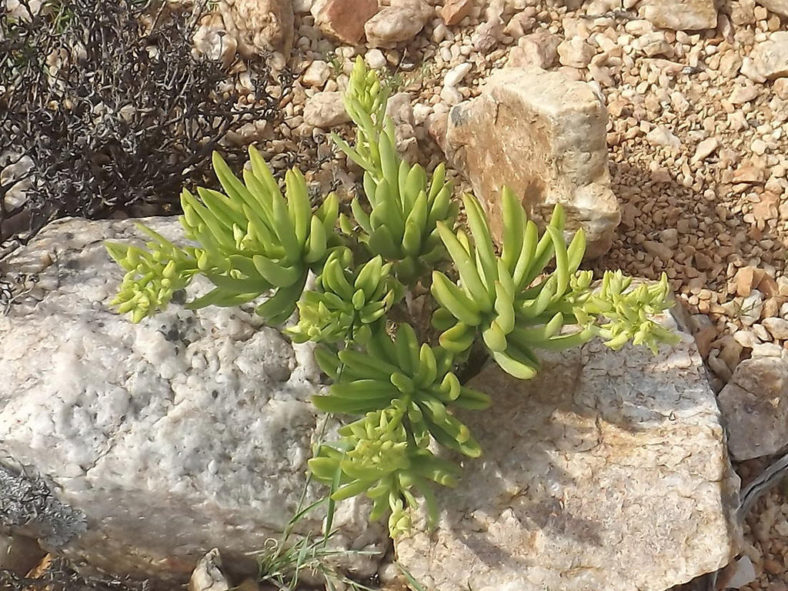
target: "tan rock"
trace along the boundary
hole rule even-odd
[[[329,65],[323,60],[314,60],[308,67],[302,76],[302,80],[305,85],[315,87],[322,87],[329,78],[330,78],[331,72]]]
[[[716,151],[720,144],[720,139],[716,137],[712,137],[701,141],[696,148],[695,154],[692,158],[692,162],[698,162],[704,160],[714,152]]]
[[[788,101],[788,78],[780,78],[775,80],[773,84],[773,90],[775,95],[779,98],[785,101]]]
[[[765,78],[769,80],[788,76],[788,31],[773,32],[767,40],[757,44],[753,50],[751,56],[755,69]]]
[[[305,105],[303,115],[305,123],[312,126],[327,129],[351,121],[345,110],[343,102],[342,93],[334,91],[324,91],[316,94],[308,99]]]
[[[311,12],[315,19],[315,23],[326,36],[349,45],[355,45],[363,39],[365,23],[378,12],[378,0],[318,0],[312,7]]]
[[[747,86],[739,86],[735,87],[728,100],[734,105],[740,105],[751,101],[758,97],[761,92],[758,87],[751,85]]]
[[[559,56],[559,60],[562,65],[578,68],[586,68],[595,54],[594,48],[587,42],[579,38],[571,38],[560,43],[557,49]]]
[[[367,21],[364,28],[369,47],[394,47],[398,44],[412,40],[423,28],[430,16],[431,12],[430,7],[422,0],[399,0],[399,3],[384,8]]]
[[[450,26],[458,24],[461,20],[470,15],[474,4],[474,0],[448,0],[440,10],[441,17],[446,25]]]
[[[549,217],[555,204],[560,202],[566,211],[568,232],[581,227],[585,230],[588,243],[587,257],[599,256],[609,248],[620,218],[619,204],[610,187],[610,178],[607,166],[606,126],[607,111],[588,84],[569,81],[559,73],[533,69],[505,68],[492,76],[478,98],[454,107],[451,112],[447,133],[447,155],[457,170],[463,171],[486,208],[494,235],[500,238],[502,226],[499,198],[501,188],[506,184],[521,197],[531,216],[541,223]]]
[[[718,399],[728,427],[730,451],[734,458],[740,461],[772,454],[780,450],[788,440],[788,352],[779,348],[768,347],[770,351],[778,355],[761,355],[739,363],[730,383],[720,392]],[[758,348],[766,347],[761,344]]]
[[[788,340],[788,319],[774,317],[763,319],[762,323],[774,339],[783,340]]]
[[[518,45],[510,51],[508,66],[515,67],[537,67],[545,70],[554,66],[558,60],[558,47],[561,43],[561,37],[543,29],[537,32],[524,36],[518,40]]]
[[[494,396],[495,404],[483,413],[463,414],[484,449],[483,460],[465,463],[462,486],[441,492],[441,515],[435,531],[426,532],[419,520],[413,535],[395,540],[398,561],[427,589],[446,591],[512,591],[663,590],[720,567],[737,553],[740,533],[734,513],[738,503],[738,478],[730,467],[717,404],[689,335],[683,334],[681,344],[653,356],[646,350],[629,347],[616,354],[595,342],[581,350],[543,356],[543,370],[534,380],[518,381],[502,374],[491,364],[471,384]],[[643,548],[647,546],[649,557],[643,562]]]
[[[734,278],[736,289],[736,293],[740,296],[745,297],[749,296],[753,289],[757,287],[765,274],[765,270],[752,266],[746,266],[738,270]]]
[[[281,52],[285,57],[289,56],[292,47],[294,32],[294,14],[291,0],[236,0],[231,4],[224,0],[218,4],[227,32],[234,36],[238,43],[238,51],[245,57],[265,54],[272,51]]]
[[[766,8],[768,10],[774,13],[783,17],[788,17],[788,0],[757,0],[759,4]]]
[[[641,16],[652,23],[657,27],[682,31],[689,30],[714,29],[717,24],[717,11],[713,0],[647,0],[640,3],[639,12]]]

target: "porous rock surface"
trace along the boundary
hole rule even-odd
[[[308,400],[320,385],[310,350],[290,344],[277,330],[261,326],[259,319],[245,309],[210,308],[193,312],[176,303],[163,312],[136,325],[108,308],[124,273],[107,255],[102,241],[140,238],[131,221],[60,220],[47,227],[0,271],[38,273],[37,287],[0,319],[0,509],[0,529],[37,538],[43,547],[116,573],[185,581],[196,563],[210,548],[218,547],[228,568],[254,570],[253,558],[244,554],[262,549],[268,538],[277,537],[295,511],[306,481],[306,466],[318,418]],[[338,545],[379,549],[386,539],[382,526],[368,527],[365,511],[354,502],[340,508]],[[143,221],[167,237],[178,239],[180,226],[174,218],[150,218]],[[365,557],[349,565],[363,574],[375,572],[376,560]],[[302,521],[301,528],[319,533],[322,515],[318,512]],[[308,504],[323,492],[313,487],[305,499]]]
[[[736,520],[739,480],[728,461],[719,411],[691,337],[683,332],[681,343],[654,356],[647,350],[630,347],[614,353],[595,341],[578,350],[544,356],[543,370],[533,381],[514,381],[494,367],[487,367],[472,383],[492,396],[494,403],[487,411],[462,417],[478,438],[485,453],[479,460],[467,462],[458,488],[442,492],[440,521],[432,535],[423,529],[396,542],[397,558],[425,588],[443,591],[543,591],[550,588],[565,591],[660,591],[725,565],[737,553],[740,531]]]
[[[481,199],[487,211],[493,233],[500,238],[502,231],[500,192],[505,184],[521,197],[529,213],[537,221],[548,219],[556,203],[563,204],[567,215],[567,229],[573,232],[579,228],[584,229],[588,243],[587,257],[592,258],[609,250],[620,218],[619,204],[610,187],[606,141],[607,112],[604,106],[588,84],[570,80],[559,72],[547,72],[538,68],[522,68],[512,67],[493,73],[478,98],[455,106],[450,112],[446,137],[447,155],[456,169],[463,172],[471,182],[476,196]]]

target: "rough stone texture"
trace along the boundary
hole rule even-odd
[[[485,450],[481,459],[465,463],[463,478],[456,489],[442,492],[440,521],[432,536],[421,531],[396,542],[397,559],[425,588],[443,591],[543,591],[548,588],[565,591],[660,591],[725,565],[736,553],[741,533],[735,516],[739,482],[728,461],[719,412],[691,337],[682,332],[682,343],[653,357],[648,350],[629,347],[614,353],[597,342],[573,351],[545,356],[541,374],[532,381],[516,381],[488,366],[472,383],[493,396],[494,404],[485,413],[463,414]]]
[[[431,8],[422,0],[396,0],[389,6],[382,9],[377,14],[367,21],[364,28],[369,47],[394,47],[399,44],[411,40],[420,32],[431,16]]]
[[[360,42],[364,34],[364,25],[378,10],[378,0],[319,0],[312,5],[311,12],[315,19],[315,23],[325,35],[346,44],[354,45]]]
[[[461,20],[470,15],[474,4],[473,0],[447,0],[440,10],[440,14],[442,19],[446,25],[451,26],[458,24]]]
[[[451,110],[447,133],[447,155],[456,169],[464,172],[487,209],[494,235],[501,237],[502,225],[499,197],[501,188],[506,185],[520,195],[529,213],[539,222],[549,217],[556,203],[562,203],[567,213],[567,229],[572,232],[580,226],[585,230],[588,242],[587,258],[595,257],[609,250],[620,217],[618,202],[610,189],[605,132],[608,112],[587,84],[569,80],[560,73],[531,69],[508,68],[493,74],[477,99],[456,106]]]
[[[723,388],[718,397],[720,406],[726,421],[729,434],[729,446],[732,456],[740,461],[776,453],[788,444],[788,352],[779,349],[776,356],[756,356],[740,362],[736,367],[730,382]]]
[[[303,116],[306,124],[326,129],[351,121],[345,110],[342,98],[342,93],[335,91],[324,91],[316,94],[309,98],[305,104]]]
[[[48,226],[18,254],[4,262],[1,272],[39,273],[38,286],[0,320],[0,525],[0,529],[37,538],[45,549],[82,559],[116,573],[186,580],[199,557],[218,546],[229,569],[255,568],[247,553],[261,549],[268,537],[278,536],[296,508],[305,483],[307,461],[317,419],[308,398],[317,390],[319,373],[308,348],[294,346],[246,309],[210,308],[194,312],[178,304],[136,325],[108,308],[124,272],[107,256],[102,241],[138,238],[131,220],[99,222],[64,220]],[[354,502],[341,508],[339,544],[359,547],[384,543],[383,526],[368,528],[363,507]],[[178,241],[180,227],[175,218],[150,218],[144,221],[166,236]],[[317,511],[302,527],[319,532],[322,516]],[[355,567],[374,573],[376,559],[363,558]],[[318,495],[316,488],[307,494],[307,504]],[[200,282],[193,293],[208,288],[207,282]],[[11,460],[26,470],[14,469]]]
[[[639,11],[640,15],[658,27],[676,30],[689,31],[715,28],[717,24],[717,12],[714,0],[643,0],[639,5]]]
[[[278,51],[288,57],[292,47],[294,32],[294,14],[291,0],[235,0],[231,3],[224,0],[218,4],[227,31],[237,39],[239,52],[245,57],[265,54],[272,51]]]
[[[511,67],[525,67],[534,66],[543,69],[550,69],[558,60],[558,47],[561,43],[561,37],[543,29],[520,38],[516,47],[511,49],[507,65]]]
[[[784,17],[788,17],[788,0],[757,0],[759,4],[766,8],[766,9],[779,15]]]
[[[782,31],[771,34],[768,40],[759,43],[755,46],[751,54],[752,63],[758,74],[769,80],[788,76],[788,31]]]

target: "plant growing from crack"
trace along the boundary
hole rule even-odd
[[[651,318],[670,306],[667,277],[655,284],[636,286],[619,272],[606,272],[598,288],[592,282],[592,272],[579,270],[586,246],[582,229],[566,245],[564,211],[558,205],[542,235],[511,190],[502,193],[504,227],[501,252],[495,246],[481,205],[471,194],[462,197],[469,233],[455,223],[459,208],[442,164],[429,175],[421,166],[408,164],[396,153],[393,126],[385,114],[388,88],[358,59],[345,98],[345,108],[358,129],[353,147],[335,135],[335,144],[363,170],[363,198],[354,198],[347,213],[340,213],[338,198],[332,193],[313,211],[303,174],[294,169],[286,174],[283,194],[263,159],[250,148],[250,166],[239,180],[216,153],[213,166],[225,193],[203,189],[181,194],[185,235],[200,246],[179,247],[145,227],[152,240],[145,249],[113,243],[107,245],[110,254],[127,272],[114,305],[137,322],[167,305],[174,291],[185,288],[198,273],[213,282],[213,290],[187,304],[192,308],[239,305],[268,295],[256,310],[270,325],[283,325],[297,309],[299,319],[284,330],[297,342],[316,342],[315,359],[332,384],[312,400],[319,410],[353,418],[339,430],[339,440],[322,443],[308,464],[313,477],[331,485],[332,502],[363,494],[373,500],[372,519],[387,515],[392,537],[410,530],[412,510],[423,503],[433,524],[439,515],[434,485],[456,486],[460,477],[459,465],[438,448],[475,459],[483,452],[470,429],[455,416],[454,409],[485,409],[491,397],[464,384],[458,369],[480,352],[517,379],[531,379],[539,370],[538,349],[559,350],[579,346],[597,336],[615,350],[630,341],[653,349],[676,338]],[[431,325],[423,326],[411,313],[415,298],[428,299]],[[317,279],[307,288],[310,273]]]

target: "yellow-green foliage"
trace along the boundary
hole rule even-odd
[[[454,224],[458,208],[441,164],[430,176],[422,167],[405,163],[396,151],[392,125],[385,115],[387,91],[359,58],[352,75],[344,106],[358,128],[354,147],[335,137],[338,147],[364,169],[364,195],[353,199],[349,212],[340,214],[338,198],[331,193],[314,209],[302,174],[295,169],[285,174],[284,193],[259,154],[250,148],[251,167],[238,179],[217,154],[213,164],[225,193],[198,188],[196,197],[185,189],[181,198],[185,235],[199,246],[178,247],[152,231],[148,249],[108,243],[109,253],[128,271],[114,304],[136,322],[166,306],[175,290],[186,288],[195,274],[205,275],[216,288],[188,304],[194,308],[210,305],[237,305],[267,296],[255,310],[270,324],[284,324],[298,307],[298,319],[285,330],[296,341],[320,342],[315,358],[332,385],[312,400],[321,411],[357,417],[340,430],[339,440],[321,444],[309,465],[314,477],[332,485],[334,501],[364,493],[373,500],[373,519],[390,511],[389,526],[393,536],[409,530],[411,509],[424,499],[433,522],[439,513],[432,485],[456,486],[461,472],[454,461],[434,455],[438,447],[473,458],[483,453],[470,428],[454,416],[453,408],[485,409],[491,398],[462,384],[455,369],[467,360],[474,344],[510,375],[529,380],[539,369],[538,350],[572,348],[597,337],[614,349],[630,341],[653,348],[676,338],[651,319],[670,305],[668,280],[631,289],[631,278],[608,271],[596,289],[591,272],[579,270],[586,244],[581,230],[566,244],[563,210],[558,206],[542,235],[513,192],[505,188],[502,195],[504,233],[499,255],[482,208],[472,194],[463,197],[470,235]],[[414,329],[419,319],[408,321],[408,292],[434,296],[429,311],[435,332]],[[310,272],[315,274],[314,287],[304,290]]]

